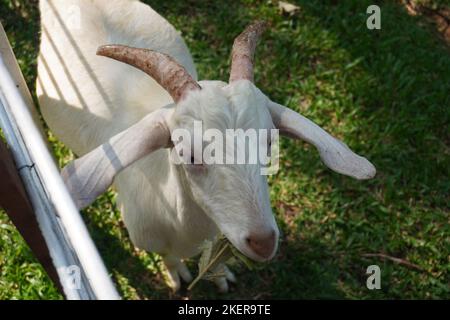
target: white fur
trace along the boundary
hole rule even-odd
[[[79,156],[86,154],[116,134],[132,125],[152,111],[172,103],[170,96],[152,79],[143,73],[127,65],[95,55],[97,47],[106,44],[121,44],[157,50],[173,57],[186,68],[193,78],[197,79],[196,71],[190,54],[180,35],[168,22],[147,6],[137,1],[125,0],[67,0],[63,1],[41,1],[42,36],[38,67],[37,92],[43,116],[54,134]],[[266,179],[256,174],[256,168],[248,172],[243,169],[236,172],[228,168],[217,169],[213,174],[216,178],[196,179],[200,187],[191,188],[186,181],[189,171],[171,164],[169,160],[169,150],[159,150],[145,157],[119,174],[114,183],[118,193],[118,201],[125,224],[135,245],[149,251],[155,251],[165,256],[168,261],[190,257],[198,253],[203,240],[215,237],[218,232],[217,224],[211,218],[220,220],[233,242],[242,247],[242,237],[252,230],[276,228],[268,200],[267,187],[256,191],[254,179]],[[244,88],[234,97],[231,87],[223,92],[224,82],[202,82],[203,91],[191,94],[178,107],[171,126],[187,126],[186,121],[197,119],[210,126],[227,128],[241,125],[251,127],[262,122],[254,118],[255,111],[241,109],[231,102],[242,100],[246,95]],[[72,5],[81,8],[81,28],[69,28],[66,24],[74,10],[68,10]],[[250,178],[242,184],[244,192],[239,192],[233,181],[241,180],[246,175]],[[167,264],[171,275],[180,267],[172,262]],[[254,205],[256,199],[266,199],[263,209]],[[233,230],[233,225],[239,222],[233,216],[241,220],[242,230]],[[205,186],[215,191],[208,195],[204,191]],[[265,120],[271,119],[268,112],[263,109]],[[175,288],[179,286],[179,279],[173,279]],[[259,259],[249,249],[245,248],[254,258]],[[202,199],[196,202],[191,193]],[[270,219],[261,219],[261,212]]]
[[[93,152],[91,159],[96,159],[94,149],[142,119],[148,114],[165,106],[173,106],[173,101],[166,91],[147,75],[129,66],[95,54],[98,47],[107,44],[120,44],[156,50],[168,54],[184,66],[196,81],[197,75],[191,56],[180,35],[168,22],[146,5],[134,0],[69,0],[61,1],[41,0],[40,6],[43,31],[38,66],[37,92],[43,116],[53,133],[79,156]],[[268,260],[275,254],[276,244],[272,247],[270,256],[260,257],[249,244],[248,237],[274,235],[278,239],[278,230],[271,210],[266,177],[260,174],[260,165],[210,165],[203,167],[172,164],[170,149],[159,149],[135,162],[116,176],[114,182],[118,195],[118,203],[133,243],[143,249],[157,252],[163,255],[173,287],[178,288],[180,284],[179,276],[188,281],[191,277],[179,259],[195,256],[204,240],[214,238],[220,230],[243,253],[256,260]],[[350,149],[342,147],[323,130],[310,124],[293,111],[288,120],[281,106],[274,108],[272,102],[247,79],[228,84],[218,81],[200,81],[202,90],[191,92],[177,104],[166,125],[171,132],[178,128],[191,129],[195,120],[202,121],[204,129],[213,128],[220,130],[240,128],[271,129],[276,125],[297,137],[305,137],[319,148],[323,157],[341,172],[347,174],[357,172],[361,159],[349,155]],[[80,8],[80,25],[73,27],[74,8]],[[228,287],[224,277],[216,282],[223,291]],[[347,159],[353,160],[348,167],[341,165]],[[226,268],[228,280],[235,279]],[[371,175],[365,171],[364,177]]]

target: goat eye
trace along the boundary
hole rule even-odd
[[[195,163],[195,159],[194,156],[191,156],[189,164],[190,165],[198,167],[203,166],[203,164],[201,163]]]
[[[272,140],[269,140],[268,143],[267,148],[266,152],[267,150],[267,155],[270,156],[272,155],[272,147],[271,149],[272,144]]]

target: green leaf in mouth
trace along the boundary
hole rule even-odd
[[[201,247],[202,253],[199,260],[198,267],[199,271],[197,276],[188,287],[188,290],[192,290],[193,288],[201,279],[213,281],[219,277],[225,276],[222,266],[231,259],[235,257],[239,261],[243,262],[247,268],[252,269],[253,267],[253,262],[232,245],[230,241],[226,237],[222,235],[216,241],[206,240]]]

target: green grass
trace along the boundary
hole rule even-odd
[[[283,139],[281,171],[270,179],[272,205],[282,232],[279,254],[273,261],[250,271],[242,267],[234,268],[240,282],[227,294],[219,295],[211,283],[201,282],[191,294],[174,295],[167,289],[159,272],[161,265],[159,256],[134,250],[114,203],[114,193],[110,191],[82,214],[121,295],[131,299],[177,298],[186,295],[192,298],[288,298],[411,299],[450,298],[450,232],[449,228],[450,162],[450,50],[437,35],[434,28],[421,18],[409,16],[400,4],[393,1],[382,1],[382,29],[374,32],[366,29],[366,9],[372,0],[339,1],[339,6],[316,0],[294,1],[302,8],[296,16],[287,17],[280,14],[275,1],[211,1],[177,0],[173,1],[146,1],[182,31],[195,59],[201,79],[228,79],[229,55],[233,39],[252,19],[266,19],[271,25],[257,49],[256,84],[270,97],[302,113],[348,143],[354,150],[370,159],[378,169],[377,178],[362,183],[329,171],[320,161],[316,150],[301,142]],[[0,299],[57,299],[61,298],[5,215],[0,212]],[[34,89],[38,33],[37,1],[0,0],[0,18],[6,29],[30,88]],[[367,290],[365,270],[370,264],[378,264],[382,270],[381,290]],[[422,272],[388,260],[364,257],[368,253],[383,253],[406,260],[421,267]],[[70,158],[68,151],[50,135],[55,154],[63,165]],[[195,273],[195,261],[189,265]]]

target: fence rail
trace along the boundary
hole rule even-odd
[[[71,197],[65,186],[58,169],[48,149],[37,119],[37,113],[26,85],[4,31],[0,23],[0,126],[13,156],[16,166],[34,210],[39,227],[43,235],[65,295],[67,299],[120,299],[101,258]]]

